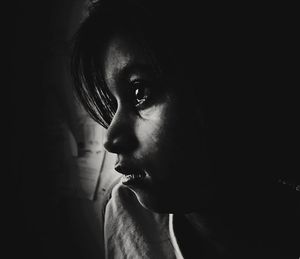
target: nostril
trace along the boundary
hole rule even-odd
[[[130,136],[120,136],[112,139],[108,139],[104,142],[104,146],[107,151],[113,153],[120,154],[127,153],[133,150],[134,148],[135,143],[134,139],[129,137]]]
[[[103,144],[105,149],[109,152],[114,153],[118,153],[118,151],[120,147],[120,140],[119,138],[115,138],[111,139],[107,138],[104,140],[104,144]]]
[[[116,137],[113,137],[108,130],[105,136],[104,135],[103,144],[104,148],[109,152],[114,153],[115,147],[117,145],[117,141]]]
[[[129,153],[129,152],[133,151],[133,150],[137,144],[137,140],[135,136],[134,132],[130,131],[127,129],[121,129],[117,131],[113,129],[112,131],[108,130],[105,137],[104,136],[103,144],[104,148],[109,152],[119,154]]]

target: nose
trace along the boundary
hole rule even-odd
[[[108,152],[119,154],[127,154],[134,150],[138,142],[135,134],[134,127],[134,118],[130,116],[121,110],[117,110],[111,123],[107,130],[105,137],[104,135],[104,140],[103,144],[105,148]]]

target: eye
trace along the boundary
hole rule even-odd
[[[146,104],[149,100],[150,96],[151,93],[149,84],[145,81],[141,80],[136,80],[131,83],[132,85],[133,95],[134,103],[135,107],[141,107],[141,106]]]

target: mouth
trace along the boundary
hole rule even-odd
[[[123,175],[123,177],[121,179],[122,184],[127,185],[133,185],[138,184],[142,182],[146,176],[146,174],[145,173],[141,174],[143,173],[139,173],[137,174],[131,174]]]
[[[131,168],[118,165],[118,166],[115,167],[115,170],[123,175],[121,179],[122,184],[127,185],[137,185],[142,183],[146,176],[146,173],[142,170],[133,169]]]

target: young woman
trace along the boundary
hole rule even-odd
[[[253,82],[249,71],[256,53],[248,39],[249,25],[242,24],[242,17],[233,16],[222,8],[194,5],[190,2],[179,4],[167,1],[158,4],[154,1],[132,0],[104,0],[92,4],[90,14],[82,24],[74,43],[73,72],[77,93],[81,101],[94,119],[108,129],[104,145],[108,151],[118,155],[115,170],[124,175],[113,189],[111,199],[106,208],[105,219],[113,223],[106,224],[106,257],[144,258],[300,258],[297,234],[299,230],[298,185],[287,181],[287,174],[282,175],[256,167],[260,149],[252,144],[255,134],[247,123],[252,119],[251,115],[249,87]],[[108,231],[121,233],[109,236]],[[172,243],[164,243],[166,237]],[[158,242],[151,246],[156,237]],[[170,227],[166,233],[166,225]]]

